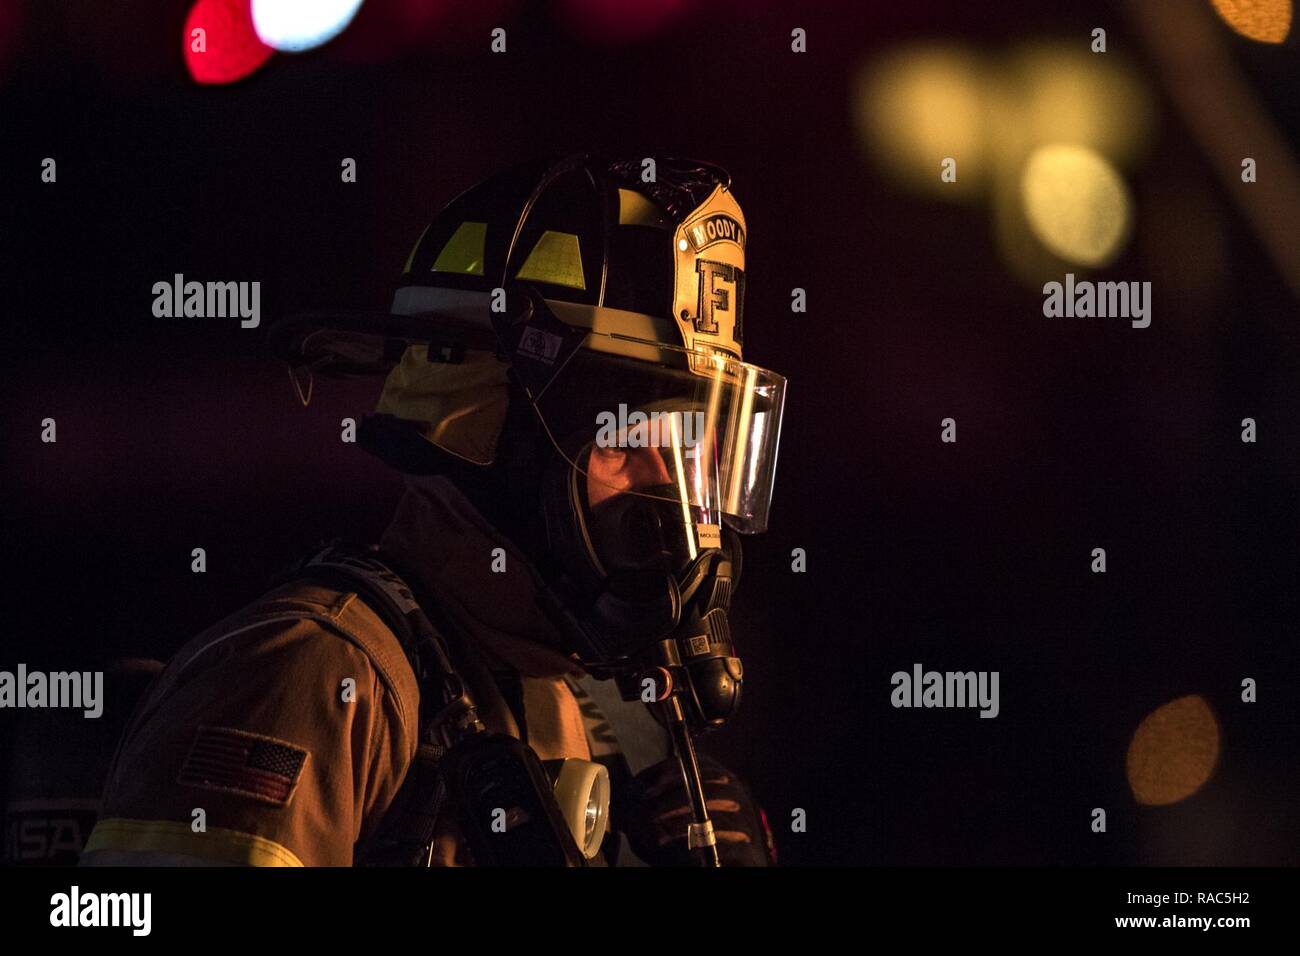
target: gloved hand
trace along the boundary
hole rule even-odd
[[[675,756],[646,769],[634,779],[622,826],[634,850],[643,861],[656,866],[682,866],[699,865],[687,845],[686,829],[692,818],[691,806]],[[722,765],[701,753],[698,758],[710,818],[713,824],[722,866],[767,866],[775,864],[775,847],[764,813],[747,786]]]

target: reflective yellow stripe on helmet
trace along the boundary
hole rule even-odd
[[[516,275],[516,279],[527,279],[586,290],[579,240],[575,234],[546,230],[541,235]]]
[[[484,272],[484,264],[487,223],[466,221],[462,223],[448,240],[432,265],[431,271],[437,272],[467,274],[483,276]]]

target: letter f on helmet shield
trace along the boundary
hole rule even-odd
[[[730,311],[730,297],[728,288],[718,288],[717,279],[734,282],[734,268],[725,264],[699,258],[696,262],[696,270],[699,276],[699,297],[694,325],[697,332],[713,335],[718,334],[718,326],[714,310]]]

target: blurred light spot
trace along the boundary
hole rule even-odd
[[[560,0],[559,13],[575,32],[588,39],[601,41],[624,42],[645,38],[661,29],[688,6],[689,0]]]
[[[221,84],[234,82],[253,73],[267,61],[274,51],[260,41],[254,29],[248,0],[197,0],[186,19],[182,39],[186,65],[191,77],[197,82],[205,84]],[[196,28],[204,31],[203,52],[195,52],[193,32]]]
[[[1188,695],[1174,700],[1158,708],[1146,717],[1137,728],[1128,749],[1126,764],[1129,785],[1138,803],[1155,806],[1173,804],[1192,795],[1209,780],[1216,766],[1220,750],[1220,734],[1217,720],[1205,699],[1198,695]]]
[[[1033,233],[1052,253],[1071,263],[1094,267],[1103,265],[1112,260],[1127,239],[1131,214],[1131,201],[1121,176],[1103,156],[1086,147],[1055,144],[1038,148],[1029,156],[1020,180],[1020,190],[1026,218]]]
[[[916,47],[888,55],[861,73],[856,86],[857,126],[873,157],[893,176],[920,189],[955,198],[974,193],[990,176],[992,118],[999,109],[998,91],[983,60],[959,46]],[[940,178],[941,164],[947,156],[957,160],[957,181],[945,184]]]
[[[364,0],[252,0],[252,16],[257,35],[268,45],[283,52],[300,52],[320,46],[332,39],[344,30],[356,14]]]
[[[998,129],[993,144],[1017,166],[1031,148],[1051,143],[1068,143],[1091,147],[1121,166],[1133,161],[1144,151],[1149,142],[1155,114],[1153,98],[1139,75],[1116,54],[1094,55],[1076,43],[1036,42],[1019,49],[1003,61],[1005,81],[1014,108],[998,115]]]
[[[1283,43],[1289,34],[1292,20],[1292,0],[1209,0],[1220,17],[1237,33],[1247,38],[1266,43]]]
[[[910,46],[885,55],[860,71],[853,87],[854,120],[862,142],[886,175],[921,192],[959,200],[984,195],[1018,177],[1030,152],[1049,143],[1089,146],[1120,167],[1137,161],[1149,146],[1156,112],[1153,95],[1144,79],[1117,54],[1100,57],[1079,49],[1076,42],[1036,41],[1016,47],[993,61],[961,45],[936,43]],[[957,182],[944,184],[939,177],[939,165],[946,156],[957,160]]]

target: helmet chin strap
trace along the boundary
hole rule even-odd
[[[598,677],[616,677],[626,699],[658,700],[665,693],[680,693],[686,718],[695,730],[721,727],[739,708],[744,669],[735,651],[727,615],[739,570],[739,539],[728,529],[730,548],[704,550],[677,576],[653,572],[617,572],[607,577],[595,598],[576,610],[572,597],[566,601],[553,585],[541,590],[542,605],[576,650],[588,670]],[[646,680],[655,686],[655,694],[647,696]]]
[[[680,595],[675,581],[666,575],[654,580],[620,574],[609,578],[596,597],[575,610],[576,596],[567,579],[546,585],[540,592],[543,608],[569,641],[586,668],[597,676],[608,677],[634,666],[633,657],[637,651],[662,639],[676,628],[681,616]]]

